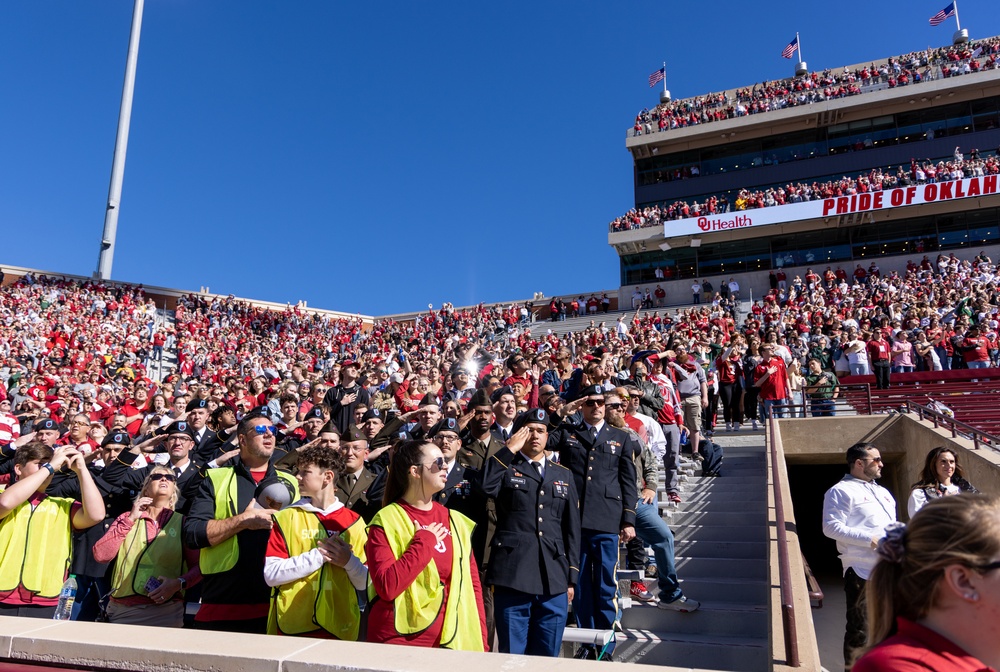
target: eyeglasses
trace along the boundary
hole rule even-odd
[[[624,404],[620,403],[614,402],[606,404],[606,408],[610,410],[620,410]]]
[[[460,441],[460,436],[438,434],[433,438],[438,439],[445,441]]]
[[[194,441],[189,435],[177,434],[179,435],[172,435],[167,437],[166,440],[167,442],[176,441]]]
[[[982,565],[977,565],[973,567],[981,572],[986,572],[995,570],[1000,568],[1000,561],[994,561],[994,562]]]
[[[876,457],[872,458],[861,458],[866,462],[870,461],[873,462],[883,463],[883,459],[880,457]]]
[[[432,473],[437,473],[444,469],[445,469],[445,461],[443,457],[439,457],[427,464],[419,465],[428,469]]]
[[[150,481],[154,481],[166,480],[170,482],[176,482],[177,478],[174,474],[162,473],[157,473],[150,475]]]
[[[262,436],[266,434],[276,435],[277,428],[272,425],[267,426],[263,425],[257,425],[252,427],[252,431],[256,433],[257,435]]]
[[[606,402],[602,399],[594,400],[595,399],[590,399],[585,402],[585,406],[590,407],[590,408],[603,406]]]

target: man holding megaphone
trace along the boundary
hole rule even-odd
[[[202,605],[195,619],[196,628],[264,634],[266,630],[270,591],[261,571],[276,509],[258,505],[257,495],[263,495],[267,506],[278,506],[299,499],[297,483],[291,475],[276,471],[270,462],[275,446],[275,428],[264,406],[246,413],[236,428],[239,456],[225,466],[206,470],[199,490],[192,500],[189,515],[184,519],[183,532],[186,546],[201,549],[200,564],[203,576]]]

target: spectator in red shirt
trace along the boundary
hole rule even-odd
[[[870,364],[875,376],[877,389],[889,389],[889,383],[892,351],[890,343],[886,339],[882,329],[876,329],[871,336],[867,343],[867,347]]]
[[[972,369],[979,369],[990,367],[989,347],[989,343],[988,339],[980,335],[979,326],[973,325],[968,328],[960,349],[967,368]]]
[[[771,407],[785,405],[789,396],[788,379],[786,367],[783,359],[775,353],[773,344],[765,344],[760,347],[762,361],[757,366],[754,373],[754,384],[759,390],[759,398],[763,405],[763,416],[765,420],[769,417]],[[777,409],[774,413],[775,417],[783,417],[783,412]]]

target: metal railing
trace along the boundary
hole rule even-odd
[[[921,420],[930,420],[935,428],[943,427],[950,430],[953,438],[961,436],[972,441],[974,449],[978,450],[984,446],[1000,452],[1000,437],[983,431],[963,422],[957,420],[953,417],[919,404],[910,400],[905,400],[906,413],[914,414]]]
[[[791,574],[783,496],[783,491],[779,459],[783,460],[783,450],[779,433],[776,426],[777,419],[772,412],[767,419],[768,427],[765,438],[770,452],[775,511],[782,624],[783,628],[786,660],[789,667],[800,667],[801,663],[798,648],[798,638],[791,584]]]

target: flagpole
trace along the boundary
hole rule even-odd
[[[954,0],[953,4],[954,8],[954,13],[956,21],[957,30],[961,32],[961,26],[959,20],[958,8],[957,4],[957,0]]]
[[[664,78],[663,76],[663,89],[664,93],[667,93],[666,76],[666,69],[665,60],[663,63]]]
[[[799,60],[800,62],[804,61],[802,54],[801,41],[798,31],[796,34],[796,41]]]

